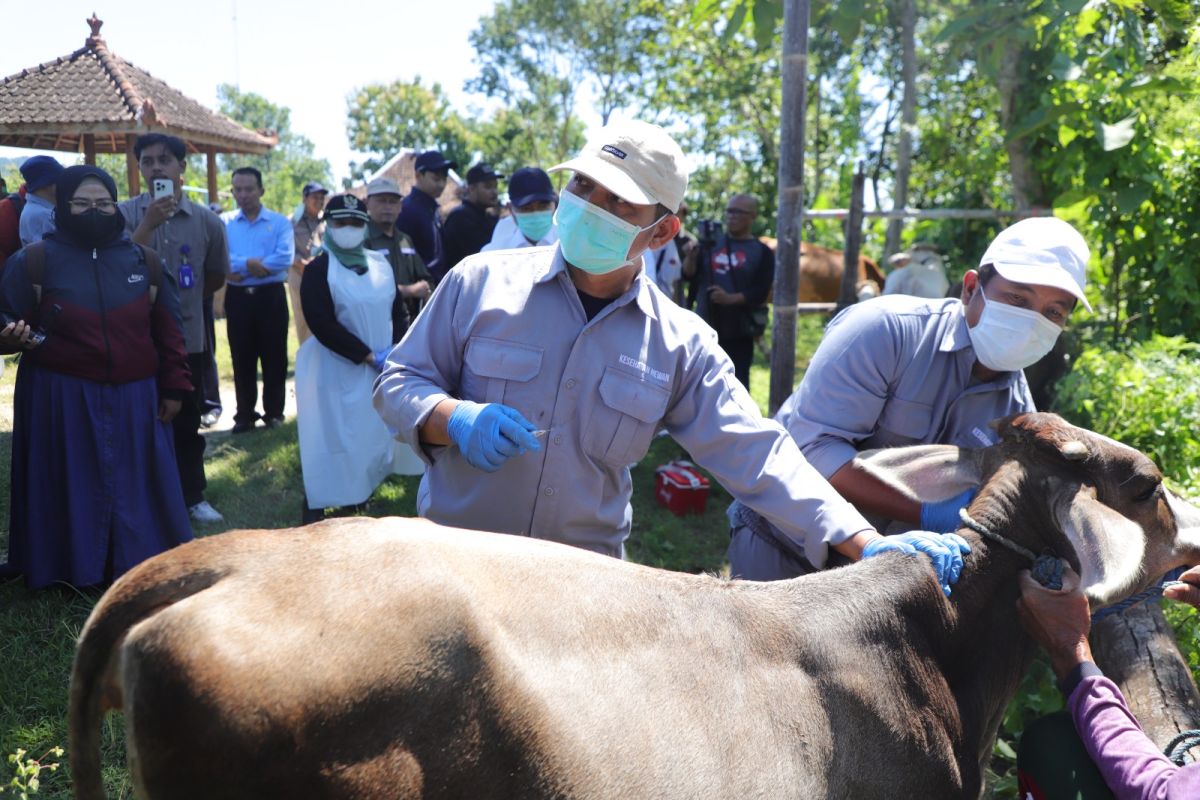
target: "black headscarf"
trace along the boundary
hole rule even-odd
[[[66,168],[59,176],[56,182],[56,195],[55,218],[56,227],[68,234],[70,238],[88,247],[94,247],[108,243],[120,237],[125,228],[125,220],[119,208],[113,215],[102,214],[93,208],[82,214],[73,214],[69,204],[80,184],[88,178],[94,178],[104,186],[113,201],[117,201],[117,189],[114,180],[105,170],[89,165],[79,165]]]

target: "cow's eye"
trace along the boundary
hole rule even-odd
[[[1161,484],[1157,482],[1140,491],[1133,497],[1134,501],[1140,503],[1149,501],[1153,499],[1158,495]]]

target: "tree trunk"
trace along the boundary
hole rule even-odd
[[[1173,633],[1158,603],[1146,602],[1105,618],[1094,626],[1091,639],[1097,664],[1122,691],[1134,715],[1150,738],[1162,749],[1181,730],[1200,728],[1200,696],[1189,669],[1178,649]]]
[[[769,410],[772,415],[792,393],[795,373],[795,346],[801,236],[804,206],[804,160],[809,16],[810,0],[795,0],[784,4],[785,29],[783,38],[781,127],[778,184],[777,250],[773,302],[772,344]]]
[[[897,167],[892,206],[896,209],[904,209],[908,203],[908,187],[911,170],[912,140],[916,122],[916,76],[917,70],[915,37],[916,11],[916,0],[902,0],[900,7],[903,94],[901,108],[901,123],[897,147]],[[904,221],[900,219],[893,219],[888,223],[884,250],[885,260],[900,249],[900,242]]]
[[[1028,77],[1022,74],[1021,66],[1026,54],[1026,46],[1017,40],[1000,41],[995,46],[1004,48],[997,83],[1001,107],[1000,121],[1005,132],[1011,132],[1025,111],[1020,106],[1022,81]],[[1027,209],[1045,205],[1044,188],[1041,178],[1034,165],[1030,137],[1024,136],[1015,139],[1010,136],[1006,140],[1006,149],[1009,157],[1015,205],[1017,209]]]

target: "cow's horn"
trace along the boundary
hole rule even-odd
[[[1088,455],[1088,448],[1083,442],[1076,440],[1069,440],[1060,445],[1059,450],[1063,457],[1070,461],[1077,461],[1085,459]]]

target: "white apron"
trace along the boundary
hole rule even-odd
[[[424,465],[406,444],[395,441],[372,406],[372,386],[377,373],[373,366],[351,362],[327,349],[314,335],[301,344],[296,357],[295,384],[301,465],[308,507],[315,509],[364,503],[389,473],[420,474]],[[337,321],[374,351],[393,345],[391,312],[396,290],[392,270],[384,255],[366,249],[368,271],[360,276],[329,255],[328,282]]]

